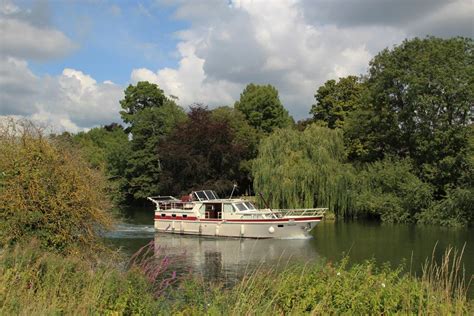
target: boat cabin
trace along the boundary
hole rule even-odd
[[[241,217],[260,218],[265,218],[266,216],[260,213],[266,213],[256,208],[254,204],[249,201],[238,199],[220,199],[214,190],[203,190],[201,191],[194,191],[190,194],[177,199],[171,196],[161,197],[155,197],[160,211],[171,211],[173,214],[162,213],[161,216],[166,217],[170,216],[179,218],[182,215],[177,213],[188,213],[185,217],[191,213],[200,218],[207,219],[221,219]]]

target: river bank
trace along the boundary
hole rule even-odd
[[[234,286],[226,289],[220,282],[206,282],[200,275],[177,273],[173,267],[173,261],[166,261],[166,257],[135,256],[125,270],[107,260],[92,263],[79,256],[71,255],[65,257],[39,250],[34,244],[9,250],[0,255],[0,314],[111,314],[125,315],[132,314],[150,315],[183,314],[187,315],[248,314],[271,315],[278,314],[327,313],[385,314],[390,313],[453,314],[463,315],[472,312],[472,303],[466,297],[466,281],[460,273],[459,253],[449,252],[440,264],[433,261],[426,266],[423,275],[417,278],[400,268],[392,268],[386,265],[379,268],[374,261],[348,266],[348,260],[344,259],[337,263],[317,263],[302,265],[289,265],[281,271],[262,267],[251,270]],[[150,253],[144,248],[142,254]]]

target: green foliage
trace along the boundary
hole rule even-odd
[[[135,199],[142,199],[159,193],[160,189],[161,162],[158,150],[158,146],[162,138],[171,132],[179,123],[183,122],[186,118],[184,111],[171,100],[165,97],[162,90],[157,85],[146,82],[140,82],[135,86],[130,85],[125,91],[125,98],[119,102],[124,110],[121,114],[124,121],[131,125],[127,130],[132,133],[131,150],[124,173],[124,176],[127,181],[123,188],[127,195]]]
[[[457,188],[450,190],[445,198],[433,204],[432,207],[417,215],[418,223],[448,226],[461,226],[472,225],[474,222],[474,190],[471,186],[470,188]]]
[[[62,252],[71,252],[84,247],[95,247],[99,231],[110,227],[109,201],[106,195],[106,182],[100,173],[91,169],[78,152],[62,143],[55,143],[44,137],[41,131],[29,122],[8,121],[0,126],[0,196],[0,246],[6,246],[31,237],[37,238],[43,247]]]
[[[313,104],[310,112],[313,116],[313,121],[322,121],[326,123],[329,128],[342,128],[349,112],[353,111],[357,107],[363,86],[358,78],[354,76],[347,76],[349,77],[340,78],[339,81],[333,80],[328,80],[323,86],[319,87],[315,95],[316,104]]]
[[[416,39],[407,40],[390,50],[386,49],[381,52],[371,61],[368,75],[365,80],[366,89],[361,96],[361,106],[351,114],[345,125],[345,134],[350,158],[359,161],[372,161],[381,159],[385,156],[409,157],[413,160],[416,172],[422,180],[430,182],[435,188],[436,198],[442,197],[449,187],[462,185],[468,160],[466,149],[471,136],[468,125],[472,123],[472,101],[474,97],[474,45],[472,39],[460,38],[444,39],[429,37],[424,39]]]
[[[432,189],[428,184],[424,183],[413,173],[411,164],[406,160],[394,161],[390,159],[387,159],[366,165],[357,175],[357,185],[355,189],[353,210],[356,214],[365,215],[370,215],[379,217],[385,222],[412,222],[416,221],[415,216],[430,206],[432,197]]]
[[[231,142],[237,145],[243,147],[243,153],[239,164],[240,176],[236,178],[238,179],[238,185],[237,192],[250,194],[253,190],[253,180],[251,176],[251,171],[252,161],[257,155],[259,142],[265,135],[261,132],[259,132],[246,121],[244,114],[235,108],[227,107],[219,107],[212,110],[211,114],[213,119],[217,121],[225,122],[229,125],[233,135]]]
[[[348,211],[351,202],[351,198],[348,192],[353,182],[351,168],[344,163],[345,158],[343,141],[340,131],[314,125],[312,125],[302,132],[291,129],[278,130],[261,142],[258,155],[254,162],[252,171],[254,179],[255,192],[261,192],[270,199],[272,206],[277,208],[298,207],[313,207],[317,206],[328,207],[340,215]]]
[[[275,129],[289,127],[293,121],[288,112],[283,106],[279,98],[277,89],[270,85],[262,85],[248,84],[240,96],[240,100],[235,103],[234,107],[243,113],[250,125],[259,131],[266,133],[270,133]]]
[[[125,123],[129,123],[133,124],[135,119],[135,115],[145,109],[149,108],[158,107],[162,106],[167,99],[164,94],[163,90],[162,90],[155,84],[150,83],[146,81],[140,81],[135,86],[129,85],[124,92],[125,94],[124,99],[120,100],[120,104],[123,110],[120,113]]]
[[[127,184],[125,177],[125,172],[127,165],[127,161],[131,154],[131,145],[128,139],[128,135],[120,125],[113,123],[106,126],[94,128],[87,132],[80,132],[66,139],[64,134],[56,138],[61,141],[66,141],[78,147],[85,158],[89,162],[92,167],[97,169],[104,173],[109,180],[109,193],[115,202],[123,202],[126,198],[123,191]]]
[[[70,255],[65,257],[39,250],[37,243],[33,242],[28,245],[25,243],[12,249],[6,250],[0,254],[0,314],[5,315],[17,314],[24,315],[89,314],[112,315],[155,315],[159,313],[160,307],[153,297],[149,284],[140,272],[133,270],[123,272],[109,263],[103,262],[98,264],[86,261],[79,257]]]
[[[281,272],[259,269],[249,274],[235,286],[227,290],[215,285],[209,286],[196,280],[183,283],[179,291],[170,294],[174,304],[164,304],[166,314],[215,315],[255,315],[352,314],[358,315],[387,314],[470,314],[470,304],[466,297],[466,287],[460,273],[460,256],[447,253],[448,259],[444,259],[441,267],[435,262],[429,263],[422,277],[422,281],[404,272],[401,267],[394,269],[387,265],[378,268],[374,260],[348,267],[346,259],[335,265],[329,263],[325,265],[317,264],[289,266]]]
[[[235,181],[243,185],[248,180],[247,175],[242,167],[241,162],[252,157],[252,137],[256,136],[254,130],[247,125],[241,125],[235,129],[231,126],[240,124],[246,121],[239,122],[239,118],[236,114],[231,120],[231,113],[225,113],[223,109],[215,113],[201,107],[193,107],[188,114],[188,119],[180,125],[166,138],[162,142],[159,147],[162,159],[163,174],[160,180],[161,189],[168,194],[178,194],[189,193],[189,189],[201,189],[206,188],[213,189],[220,193],[229,193]],[[250,137],[247,142],[246,137]]]

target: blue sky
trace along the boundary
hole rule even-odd
[[[174,33],[179,30],[184,29],[189,25],[184,21],[173,17],[174,6],[154,3],[149,1],[136,2],[132,1],[104,2],[100,1],[93,3],[86,1],[51,1],[49,5],[51,14],[51,24],[59,29],[80,46],[63,59],[46,62],[35,62],[31,64],[31,69],[36,73],[43,75],[48,74],[53,75],[59,73],[65,68],[80,69],[84,72],[91,75],[98,81],[111,80],[116,83],[125,84],[129,82],[131,69],[143,67],[156,70],[166,67],[176,67],[179,60],[175,50],[178,39]],[[28,7],[34,7],[34,3],[29,3]]]
[[[146,80],[157,84],[169,95],[177,96],[179,104],[186,109],[196,102],[212,107],[233,104],[248,83],[271,84],[277,88],[282,102],[296,120],[308,118],[316,89],[327,80],[366,73],[369,61],[381,50],[401,43],[404,39],[431,35],[446,38],[457,36],[473,37],[474,24],[474,4],[472,0],[253,0],[141,0],[137,1],[87,0],[44,0],[32,1],[0,0],[0,118],[11,116],[30,119],[58,131],[66,130],[74,132],[113,122],[121,122],[119,102],[127,85]]]

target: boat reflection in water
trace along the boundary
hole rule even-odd
[[[269,269],[281,269],[295,262],[313,262],[319,260],[319,256],[311,244],[311,239],[294,239],[290,240],[278,239],[260,239],[218,238],[168,234],[164,233],[156,233],[154,239],[155,253],[160,256],[165,255],[173,259],[173,269],[180,271],[191,270],[195,273],[200,273],[208,281],[221,281],[233,283],[245,274],[250,273],[256,268]]]

